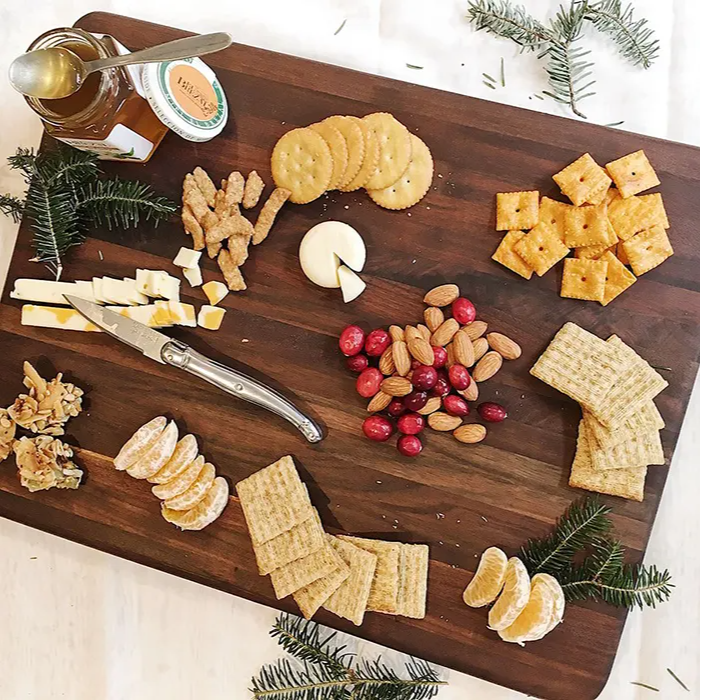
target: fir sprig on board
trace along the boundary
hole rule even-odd
[[[572,505],[559,521],[554,531],[546,537],[529,541],[521,550],[521,557],[531,575],[542,572],[551,574],[558,580],[568,601],[576,600],[597,599],[614,606],[627,608],[651,606],[664,602],[670,597],[672,587],[671,576],[667,570],[661,571],[654,566],[625,563],[625,550],[621,542],[610,536],[612,524],[608,516],[610,509],[596,498],[590,497]],[[575,564],[577,556],[586,553],[583,559]]]
[[[635,20],[632,5],[623,6],[620,0],[601,0],[595,3],[588,0],[571,0],[568,6],[561,6],[553,20],[546,26],[529,15],[523,6],[514,4],[507,0],[469,0],[467,16],[476,28],[513,41],[525,50],[538,51],[538,58],[544,59],[550,89],[543,92],[559,103],[567,104],[575,115],[586,118],[578,103],[594,95],[593,64],[589,59],[590,52],[579,45],[585,21],[589,22],[598,30],[614,40],[622,57],[635,65],[649,69],[659,52],[659,43],[645,18]]]
[[[44,263],[58,280],[62,276],[64,255],[70,248],[83,242],[91,226],[120,226],[124,228],[138,225],[141,218],[157,223],[169,217],[176,209],[176,205],[168,199],[155,195],[147,184],[116,178],[101,181],[98,159],[94,154],[78,150],[59,143],[54,149],[41,154],[35,154],[32,149],[18,148],[16,153],[7,159],[11,168],[21,171],[28,186],[24,201],[7,196],[0,197],[0,211],[17,219],[21,212],[27,212],[34,234],[35,261]]]
[[[379,658],[371,661],[360,660],[339,641],[335,632],[323,633],[317,624],[291,615],[281,614],[277,619],[270,633],[295,661],[285,658],[264,667],[252,681],[251,691],[255,700],[431,700],[445,682],[440,680],[435,670],[426,662],[412,658],[405,665],[405,678]]]

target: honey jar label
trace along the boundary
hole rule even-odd
[[[59,137],[58,140],[81,150],[95,153],[102,160],[125,160],[143,162],[148,158],[154,148],[154,144],[148,140],[122,124],[117,124],[104,140],[83,139]]]

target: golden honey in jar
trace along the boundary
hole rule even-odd
[[[48,133],[55,138],[79,149],[96,153],[101,160],[148,161],[168,131],[173,130],[183,138],[194,141],[207,141],[221,132],[228,118],[226,98],[214,72],[198,58],[175,61],[112,68],[90,74],[76,93],[61,99],[42,99],[24,96],[30,107],[39,114]],[[71,51],[85,61],[128,53],[127,49],[110,35],[98,36],[73,27],[49,31],[38,38],[27,50],[60,47]]]

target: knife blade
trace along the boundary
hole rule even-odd
[[[64,295],[69,304],[86,318],[111,336],[137,350],[150,359],[182,369],[237,397],[262,407],[280,416],[295,426],[310,443],[318,442],[324,438],[321,429],[313,419],[305,414],[283,395],[259,381],[243,373],[209,359],[186,344],[134,320],[84,299],[70,295]]]

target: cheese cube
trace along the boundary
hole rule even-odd
[[[179,279],[164,273],[165,277],[159,278],[157,289],[158,289],[158,295],[172,301],[179,302],[180,296],[180,281]]]
[[[173,262],[174,265],[185,268],[193,268],[198,267],[201,256],[201,251],[196,251],[192,249],[181,247]]]
[[[136,305],[143,304],[148,304],[148,297],[137,289],[136,279],[124,277],[123,280],[124,288],[132,304]]]
[[[157,301],[152,305],[154,308],[154,312],[152,318],[152,323],[154,327],[168,327],[174,325],[174,321],[169,308],[169,302],[165,301]]]
[[[183,303],[176,301],[168,301],[168,309],[174,324],[179,325],[193,327],[197,325],[195,310],[194,305]]]
[[[202,327],[209,330],[218,330],[220,327],[226,310],[221,307],[210,305],[203,305],[198,312],[197,324]]]
[[[167,272],[163,271],[149,271],[149,275],[147,281],[145,294],[151,297],[155,297],[162,296],[159,291],[160,286],[165,285],[169,276]]]
[[[217,281],[210,281],[203,285],[202,288],[211,304],[214,305],[218,304],[229,292],[228,288],[224,283]]]
[[[202,285],[203,280],[202,275],[201,269],[198,265],[197,267],[185,268],[183,270],[183,274],[189,283],[191,287],[196,287]]]
[[[149,284],[150,279],[152,271],[145,269],[136,269],[136,287],[139,292],[143,294],[148,294]]]
[[[89,321],[77,311],[71,308],[44,306],[26,304],[22,306],[21,317],[21,325],[39,327],[82,331],[101,332],[101,329]]]

